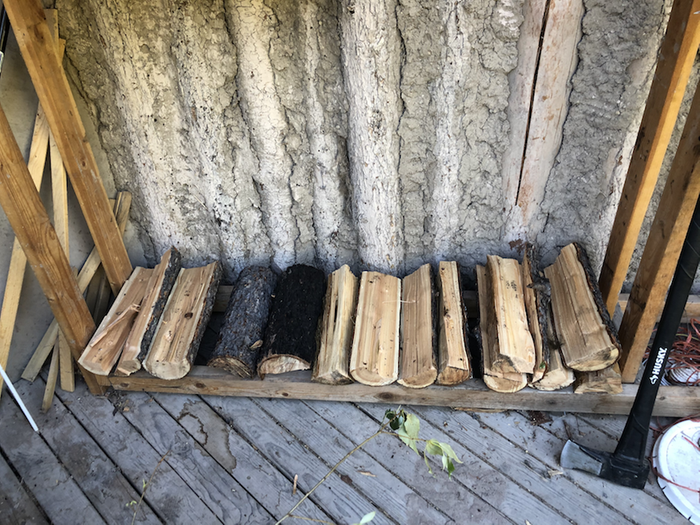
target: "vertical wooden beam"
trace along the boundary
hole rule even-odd
[[[62,156],[73,187],[112,287],[116,294],[133,271],[107,197],[100,175],[64,71],[58,58],[40,0],[5,0],[4,4],[10,19],[19,46],[36,91]]]
[[[700,192],[700,90],[697,90],[694,97],[679,144],[640,263],[619,331],[623,351],[620,358],[623,382],[634,382],[658,315],[662,310],[666,294],[675,270],[677,262]]]
[[[533,97],[528,133],[516,203],[521,210],[523,223],[526,232],[543,199],[546,183],[562,141],[564,121],[567,113],[569,98],[569,81],[574,71],[577,61],[577,46],[581,36],[581,22],[584,10],[582,0],[560,0],[550,2],[548,8]]]
[[[668,24],[665,37],[661,45],[658,62],[623,189],[609,241],[599,280],[599,286],[609,312],[614,313],[620,291],[625,280],[630,262],[647,209],[655,187],[662,164],[677,118],[700,41],[700,0],[675,0]]]
[[[90,314],[69,264],[28,170],[5,115],[4,111],[0,107],[0,203],[16,236],[60,326],[68,341],[73,355],[78,357],[88,342],[95,329],[95,325]],[[85,379],[91,389],[102,390],[94,377],[88,374]]]
[[[20,245],[19,241],[15,238],[13,246],[0,315],[0,364],[4,369],[7,365],[11,344],[21,293],[27,259]],[[28,164],[28,170],[38,191],[43,175],[49,139],[49,127],[40,105],[35,120]],[[2,390],[3,381],[0,376],[0,393]]]

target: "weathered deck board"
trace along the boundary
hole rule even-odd
[[[532,494],[555,508],[570,519],[589,522],[616,523],[631,523],[621,514],[603,505],[594,497],[576,490],[576,486],[567,477],[557,476],[550,476],[548,466],[524,450],[518,448],[501,436],[491,431],[481,428],[479,422],[462,412],[448,412],[427,407],[415,411],[420,419],[436,428],[443,427],[447,434],[484,461],[496,468],[502,473],[526,487]],[[426,436],[434,430],[426,428]]]
[[[197,396],[177,395],[177,396],[158,394],[156,400],[214,459],[235,477],[242,486],[273,515],[274,519],[279,519],[298,502],[305,493],[298,491],[296,496],[292,496],[292,480],[288,479],[281,473],[249,443],[229,426],[213,409]],[[294,513],[307,517],[328,521],[329,517],[308,499]]]
[[[298,475],[298,487],[305,491],[310,490],[332,466],[319,459],[315,453],[308,449],[286,430],[278,426],[276,422],[257,405],[248,399],[238,398],[217,397],[207,399],[211,406],[222,416],[229,421],[233,428],[256,446],[265,457],[290,479]],[[332,476],[315,491],[310,498],[314,503],[322,508],[335,522],[350,523],[359,521],[366,513],[377,510],[373,504],[347,484],[338,476]],[[379,511],[371,524],[398,523]]]
[[[271,515],[220,465],[161,407],[146,394],[135,394],[130,397],[135,406],[123,414],[129,421],[148,441],[161,456],[169,452],[165,461],[176,470],[188,485],[216,516],[225,523],[267,524],[271,519]]]
[[[126,505],[132,501],[138,501],[140,495],[73,416],[69,414],[65,406],[54,397],[51,409],[47,414],[39,413],[44,389],[44,381],[38,380],[33,383],[22,382],[16,387],[29,410],[33,413],[45,441],[93,506],[108,523],[131,523],[134,509]],[[161,523],[147,504],[142,504],[136,517],[135,523]]]
[[[0,446],[3,454],[21,477],[27,487],[31,488],[36,499],[44,510],[50,522],[55,525],[75,525],[76,523],[105,524],[104,520],[88,500],[70,474],[54,455],[39,433],[34,432],[19,408],[8,394],[0,402]]]
[[[569,523],[566,519],[552,509],[535,501],[526,490],[477,457],[469,451],[437,430],[429,436],[443,442],[449,442],[464,463],[458,466],[451,482],[444,473],[439,473],[435,478],[429,474],[422,460],[402,443],[395,439],[374,440],[365,446],[365,450],[380,463],[394,471],[401,480],[415,487],[423,485],[437,497],[441,491],[452,496],[441,501],[439,508],[446,509],[460,517],[458,523],[468,515],[476,522],[474,504],[482,500],[496,509],[507,518],[518,523],[523,523],[526,518],[532,523]],[[342,413],[346,425],[358,428],[376,428],[384,412],[389,407],[366,405],[363,411],[351,405]],[[309,403],[312,408],[328,420],[339,410],[338,404]],[[348,437],[353,441],[361,440],[365,433],[364,431]],[[433,467],[440,469],[434,461]],[[461,495],[455,497],[455,490]],[[424,432],[422,437],[428,436]]]
[[[74,393],[58,392],[59,397],[107,455],[117,464],[122,472],[139,488],[150,477],[162,456],[153,447],[124,417],[122,413],[105,397],[97,397],[89,395],[83,383],[78,382]],[[220,521],[183,480],[178,472],[167,463],[163,462],[154,476],[146,492],[145,500],[164,522],[176,524],[216,523]]]
[[[642,525],[662,525],[666,523],[676,523],[680,516],[665,500],[662,504],[647,492],[617,486],[587,473],[562,468],[559,464],[559,455],[569,435],[575,440],[602,450],[613,450],[614,442],[592,427],[586,424],[580,417],[570,414],[552,417],[552,422],[534,425],[524,416],[516,412],[491,413],[478,414],[478,421],[484,426],[508,438],[516,446],[523,448],[553,469],[560,471],[583,490],[593,495],[601,501],[601,505],[607,505],[620,511],[629,519]],[[620,416],[608,419],[624,420]],[[654,481],[653,486],[659,487]]]
[[[412,520],[422,523],[442,524],[452,522],[448,516],[436,508],[374,460],[364,450],[360,450],[352,456],[336,471],[341,478],[361,492],[376,505],[400,523],[407,523]],[[346,453],[354,448],[354,444],[310,409],[307,405],[290,400],[262,399],[254,401],[268,413],[274,414],[275,420],[282,425],[316,453],[326,463],[333,465],[340,461]],[[370,472],[375,476],[367,476],[359,472]],[[363,437],[367,437],[378,430],[378,425],[374,431]],[[392,491],[385,491],[391,485]],[[387,439],[384,435],[377,439]],[[344,417],[339,412],[338,417]]]
[[[40,525],[48,523],[42,511],[38,508],[24,489],[12,470],[0,455],[0,514],[4,523],[8,525],[24,525],[33,524]]]

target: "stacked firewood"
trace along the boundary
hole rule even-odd
[[[580,246],[575,243],[564,247],[552,266],[539,273],[532,246],[527,247],[522,266],[515,260],[489,256],[485,267],[477,267],[484,380],[489,388],[501,392],[515,392],[528,385],[541,390],[555,390],[574,383],[574,392],[579,393],[595,392],[618,393],[622,391],[620,372],[616,364],[621,349],[616,333],[602,299],[586,255]]]
[[[109,375],[116,364],[115,375],[129,375],[143,367],[151,374],[162,379],[177,379],[185,376],[190,370],[211,314],[222,270],[218,262],[197,268],[182,268],[180,254],[174,247],[164,254],[156,269],[136,268],[120,292],[79,359],[79,363],[86,369],[98,375]]]
[[[370,270],[356,277],[346,265],[326,277],[323,271],[304,265],[291,266],[279,276],[269,268],[255,266],[244,269],[232,289],[216,346],[206,354],[206,363],[245,378],[312,369],[312,381],[328,384],[360,383],[378,387],[396,382],[408,388],[422,388],[434,384],[449,386],[464,382],[472,376],[466,312],[457,262],[440,262],[436,276],[428,263],[402,279]],[[527,386],[544,390],[555,390],[575,383],[575,392],[619,392],[622,384],[616,364],[620,346],[583,250],[574,244],[565,247],[553,265],[540,272],[533,248],[528,245],[522,262],[489,255],[486,266],[477,266],[482,376],[487,387],[500,392],[515,392]],[[80,364],[91,372],[107,376],[116,365],[115,375],[128,375],[142,368],[161,379],[183,378],[192,366],[213,307],[221,271],[218,262],[199,268],[182,269],[178,251],[171,247],[155,269],[136,268],[80,358]]]

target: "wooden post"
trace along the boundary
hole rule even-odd
[[[31,266],[57,320],[70,345],[73,356],[77,359],[94,331],[95,326],[64,252],[33,182],[5,115],[4,111],[0,107],[0,203]],[[102,392],[101,388],[93,376],[88,374],[85,378],[91,391]]]
[[[115,295],[133,271],[101,180],[94,156],[86,138],[86,134],[64,71],[58,58],[40,0],[6,0],[4,3],[23,57],[69,175],[74,189]]]
[[[620,200],[599,279],[599,287],[609,312],[614,314],[619,294],[627,274],[629,265],[639,234],[677,118],[680,107],[700,42],[700,0],[675,0],[668,24],[665,38],[661,46],[656,70]]]
[[[15,238],[13,245],[9,268],[0,315],[0,366],[6,368],[10,350],[12,337],[17,315],[27,260],[18,240]],[[28,169],[38,190],[41,184],[49,141],[49,128],[40,105],[35,120],[28,164]],[[3,385],[2,377],[0,378],[0,393]]]
[[[694,97],[679,144],[640,263],[619,331],[622,348],[620,362],[623,382],[634,382],[657,318],[663,307],[666,296],[700,191],[700,90],[697,90]]]

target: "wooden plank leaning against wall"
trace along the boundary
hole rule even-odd
[[[132,267],[122,240],[104,188],[94,156],[89,144],[67,79],[55,52],[43,9],[39,0],[5,0],[4,4],[23,57],[69,175],[70,179],[115,295],[132,272]]]
[[[700,42],[700,0],[675,0],[667,27],[666,34],[660,48],[658,62],[626,178],[610,237],[599,280],[599,286],[609,312],[614,313],[620,291],[625,280],[641,227],[655,187],[665,154],[669,144]]]

